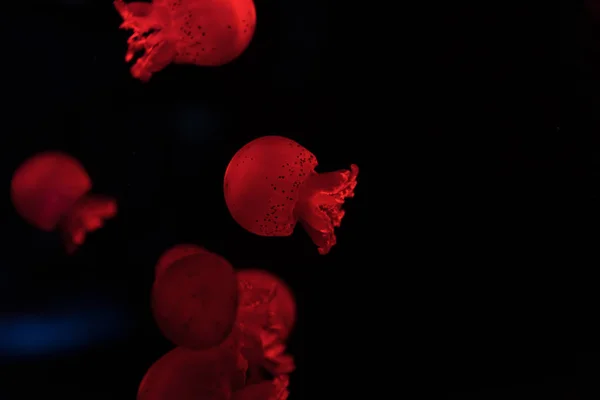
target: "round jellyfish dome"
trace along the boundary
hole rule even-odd
[[[235,320],[238,304],[237,283],[234,271],[231,265],[222,257],[210,252],[205,252],[185,257],[175,262],[161,274],[159,279],[155,280],[152,291],[152,309],[158,327],[167,338],[177,345],[193,349],[202,349],[214,346],[220,343],[231,333]]]
[[[290,139],[279,136],[266,136],[254,140],[242,147],[233,157],[226,170],[224,180],[224,193],[227,206],[234,220],[245,229],[255,234],[263,236],[290,236],[299,220],[318,248],[319,254],[327,254],[336,242],[334,228],[340,226],[344,213],[342,207],[346,198],[353,197],[359,168],[355,165],[351,165],[351,169],[324,173],[318,173],[314,170],[318,163],[316,157],[304,147]]]
[[[137,400],[196,400],[200,399],[213,400],[225,400],[229,399],[233,390],[237,389],[239,384],[235,384],[236,376],[243,372],[245,366],[241,363],[236,347],[218,346],[205,350],[194,350],[178,347],[169,352],[156,361],[149,369],[142,380],[138,389]]]
[[[74,158],[66,154],[57,152],[46,152],[31,157],[18,167],[13,176],[11,184],[11,198],[17,212],[27,221],[38,228],[45,231],[51,231],[55,229],[61,219],[81,197],[91,189],[91,180],[82,165]]]

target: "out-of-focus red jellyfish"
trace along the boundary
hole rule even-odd
[[[225,342],[218,346],[203,350],[194,350],[178,347],[167,353],[151,366],[142,380],[138,390],[137,400],[229,400],[233,391],[242,389],[245,385],[244,378],[247,363],[240,355],[235,334]]]
[[[163,253],[159,259],[156,265],[155,270],[155,277],[156,279],[164,273],[172,264],[181,259],[190,255],[198,254],[208,251],[203,248],[199,246],[192,244],[179,244],[172,247]]]
[[[13,176],[11,184],[11,195],[12,201],[18,213],[27,221],[38,228],[45,231],[52,231],[58,228],[62,233],[68,254],[72,252],[85,241],[87,233],[97,230],[104,225],[104,221],[115,216],[117,209],[116,203],[114,199],[89,193],[92,185],[89,177],[82,165],[75,159],[69,155],[58,152],[45,152],[33,156],[20,165]]]
[[[235,320],[238,304],[237,280],[232,266],[223,257],[207,251],[203,251],[180,259],[173,263],[155,280],[152,291],[152,308],[157,325],[164,335],[176,345],[193,349],[205,349],[219,344],[231,333]]]
[[[225,173],[224,186],[225,199],[229,210],[234,220],[247,230],[260,236],[291,236],[298,219],[318,247],[319,254],[327,254],[336,242],[334,228],[339,226],[344,215],[342,208],[345,198],[353,197],[359,168],[353,164],[350,169],[324,173],[316,173],[317,158],[308,150],[292,140],[279,136],[266,136],[254,140],[243,147],[236,153],[230,162]]]
[[[137,53],[143,53],[131,68],[131,72],[134,77],[143,81],[149,80],[152,74],[161,70],[171,63],[186,64],[194,64],[200,66],[219,66],[230,62],[242,54],[249,44],[254,33],[256,21],[255,7],[252,0],[155,0],[151,3],[136,2],[126,3],[121,0],[113,2],[123,21],[121,29],[130,29],[134,31],[128,41],[128,49],[125,58],[127,62],[131,61]]]
[[[288,374],[295,369],[294,358],[290,355],[285,353],[286,347],[285,343],[294,326],[296,318],[296,303],[290,290],[284,282],[275,276],[265,271],[257,270],[241,270],[237,272],[240,302],[236,322],[242,331],[260,339],[263,351],[262,367],[276,376],[283,374]]]
[[[285,375],[277,377],[272,381],[265,381],[260,383],[248,385],[244,388],[233,393],[231,400],[285,400],[289,397],[289,392],[287,388],[289,384],[289,378]]]

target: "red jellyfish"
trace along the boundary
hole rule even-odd
[[[176,345],[193,349],[205,349],[219,344],[231,333],[235,320],[238,305],[237,282],[233,268],[224,257],[205,251],[179,259],[173,263],[155,280],[152,291],[152,308],[157,325],[164,335]]]
[[[190,255],[198,254],[208,251],[203,248],[199,246],[192,244],[180,244],[170,248],[162,254],[157,263],[155,269],[155,277],[156,279],[161,275],[174,263],[179,260]]]
[[[200,66],[219,66],[230,62],[240,56],[248,46],[253,36],[256,22],[256,12],[253,0],[155,0],[151,3],[135,2],[126,4],[121,0],[117,0],[113,3],[124,21],[120,28],[134,30],[128,41],[128,48],[125,59],[129,63],[137,53],[143,53],[131,68],[131,72],[134,77],[143,81],[148,81],[154,73],[159,72],[171,63],[184,64],[194,64]]]
[[[286,347],[285,343],[289,336],[294,326],[296,318],[296,303],[290,290],[284,282],[275,276],[265,271],[257,270],[241,270],[237,272],[240,303],[236,321],[242,331],[259,339],[262,345],[263,353],[262,367],[276,376],[292,372],[295,368],[293,357],[285,353]]]
[[[248,231],[263,236],[291,236],[298,219],[318,247],[319,254],[327,254],[336,242],[334,228],[339,226],[344,215],[342,208],[345,198],[354,197],[354,189],[357,183],[358,167],[353,164],[349,170],[321,173],[315,172],[317,158],[308,150],[292,140],[278,136],[266,136],[254,140],[243,147],[234,155],[225,172],[224,185],[225,199],[229,210],[235,221]]]
[[[164,355],[151,366],[140,383],[136,400],[230,400],[233,390],[240,390],[245,386],[244,378],[247,362],[240,356],[235,334],[219,346],[204,350],[194,350],[178,347]]]
[[[44,231],[52,231],[58,228],[62,233],[68,254],[74,252],[85,240],[87,233],[97,230],[104,225],[104,221],[116,215],[117,209],[115,200],[111,198],[90,194],[91,180],[82,165],[75,159],[69,155],[58,152],[46,152],[34,156],[25,161],[14,173],[11,184],[11,195],[12,201],[18,213],[31,224]]]

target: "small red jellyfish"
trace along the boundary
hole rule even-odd
[[[128,40],[128,48],[125,59],[129,63],[137,53],[143,53],[131,68],[131,72],[134,77],[143,81],[148,81],[154,73],[158,72],[171,63],[184,64],[194,64],[200,66],[219,66],[230,62],[242,54],[248,46],[253,36],[256,23],[256,12],[253,0],[155,0],[151,3],[133,2],[128,4],[120,0],[115,0],[114,5],[124,21],[119,27],[135,31]]]
[[[234,155],[226,170],[224,181],[225,199],[229,210],[235,221],[248,231],[263,236],[291,236],[298,219],[318,247],[319,254],[327,254],[336,243],[334,228],[339,226],[344,215],[342,208],[345,198],[354,197],[354,189],[357,183],[358,167],[353,164],[350,169],[324,173],[316,173],[317,159],[313,154],[296,142],[280,136],[266,136],[254,140],[243,147]]]
[[[240,329],[248,335],[259,339],[263,350],[261,366],[274,375],[288,374],[295,369],[294,358],[290,355],[285,353],[286,347],[285,342],[289,336],[294,326],[296,318],[296,303],[290,290],[284,282],[275,276],[265,271],[257,270],[241,270],[237,272],[240,302],[236,322]]]
[[[79,162],[69,155],[58,152],[46,152],[35,155],[24,162],[14,173],[11,184],[11,195],[12,201],[18,213],[29,223],[44,231],[52,231],[58,228],[62,233],[66,248],[69,254],[75,251],[85,240],[87,233],[97,230],[103,226],[105,220],[114,217],[117,211],[116,201],[111,198],[90,194],[91,181],[85,170]]]
[[[218,345],[231,333],[235,321],[238,305],[237,280],[232,266],[221,256],[205,251],[179,259],[169,266],[154,283],[152,291],[152,308],[157,325],[164,335],[176,345],[193,349],[202,349]]]
[[[164,355],[151,366],[140,383],[136,400],[229,400],[233,391],[242,389],[245,385],[244,377],[247,364],[239,352],[239,348],[233,336],[219,346],[204,350],[194,350],[178,347]]]
[[[155,269],[155,278],[157,278],[165,272],[172,264],[181,259],[190,255],[198,254],[208,251],[203,248],[199,246],[192,244],[180,244],[170,248],[162,254],[157,263]]]

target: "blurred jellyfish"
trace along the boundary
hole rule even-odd
[[[131,68],[131,73],[135,78],[145,81],[171,63],[184,64],[194,64],[200,66],[219,66],[230,62],[241,55],[248,46],[254,33],[256,21],[256,14],[253,0],[214,0],[209,2],[200,0],[155,0],[151,3],[135,2],[127,4],[121,0],[115,0],[114,5],[124,21],[119,27],[135,31],[128,40],[128,49],[125,58],[127,62],[132,61],[136,53],[144,52]]]
[[[327,254],[336,243],[334,228],[340,226],[344,213],[342,209],[345,198],[353,197],[357,182],[358,168],[354,163],[349,170],[321,173],[314,172],[318,161],[311,152],[292,140],[278,136],[266,136],[254,140],[243,147],[234,155],[225,172],[224,191],[227,206],[234,220],[245,229],[255,234],[263,236],[290,236],[299,220],[317,246],[320,254]]]
[[[150,367],[140,384],[138,391],[137,400],[196,400],[200,399],[213,400],[226,400],[230,398],[233,391],[242,389],[245,384],[244,379],[246,367],[246,362],[239,354],[239,346],[236,341],[237,335],[231,335],[229,339],[218,346],[203,350],[194,350],[178,347],[164,355]]]
[[[152,291],[152,308],[157,325],[164,335],[176,345],[193,349],[204,349],[219,344],[231,333],[235,320],[238,304],[237,281],[233,268],[224,257],[205,251],[184,257],[172,263],[162,271],[163,267],[159,267],[160,273],[154,283]]]
[[[68,253],[74,252],[85,240],[87,233],[97,230],[103,226],[105,220],[114,217],[117,211],[116,201],[112,198],[90,194],[91,181],[85,170],[77,160],[67,154],[56,152],[47,152],[35,155],[24,162],[14,173],[11,184],[11,195],[13,204],[18,213],[28,222],[39,229],[46,231],[60,230]]]
[[[295,368],[293,356],[285,353],[287,340],[294,326],[296,319],[296,303],[290,290],[284,282],[275,276],[265,271],[257,270],[241,270],[237,272],[240,301],[236,322],[242,331],[259,339],[263,350],[261,366],[275,376],[291,373]]]

